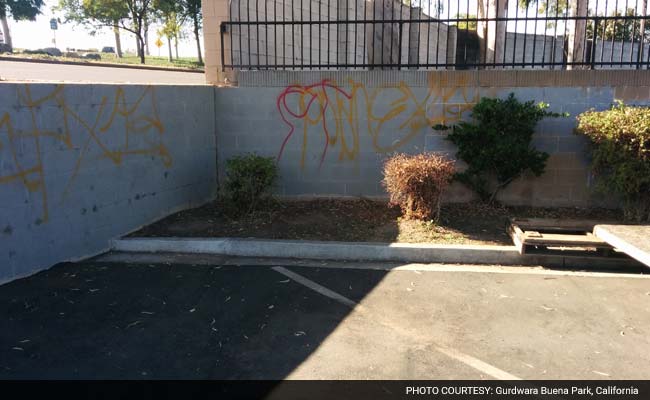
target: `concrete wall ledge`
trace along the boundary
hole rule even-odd
[[[461,264],[520,265],[548,266],[586,269],[597,268],[638,267],[640,264],[633,260],[607,260],[578,257],[548,256],[521,256],[514,246],[439,245],[427,244],[390,243],[340,242],[298,241],[284,240],[266,240],[231,238],[175,238],[130,238],[114,240],[111,248],[116,251],[129,252],[211,254],[244,257],[260,257],[352,261],[384,261]]]
[[[457,70],[414,71],[410,70],[382,70],[358,71],[352,70],[296,71],[287,70],[281,71],[238,71],[238,87],[286,87],[297,83],[312,84],[327,79],[335,82],[340,85],[347,85],[350,79],[367,87],[383,87],[401,84],[406,84],[410,87],[490,87],[494,88],[505,87],[602,87],[625,86],[650,86],[650,70]]]

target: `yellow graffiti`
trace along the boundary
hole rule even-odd
[[[324,144],[320,161],[321,166],[330,146],[339,146],[338,161],[355,160],[360,151],[360,138],[362,126],[370,136],[373,151],[380,154],[392,152],[403,146],[422,133],[424,128],[439,124],[449,124],[459,121],[477,102],[479,97],[476,88],[469,88],[460,81],[457,86],[450,87],[446,85],[438,86],[430,85],[425,96],[420,99],[404,81],[392,86],[369,89],[363,84],[350,79],[346,88],[339,86],[334,81],[326,80],[307,86],[297,84],[287,87],[277,98],[277,107],[282,119],[289,127],[289,131],[281,146],[277,159],[281,158],[287,144],[295,132],[297,123],[302,120],[301,168],[305,167],[305,158],[308,148],[309,133],[315,131],[324,134]],[[381,144],[382,134],[398,138],[389,145]],[[387,123],[397,121],[397,135],[386,128]],[[377,110],[381,107],[380,99],[393,98],[388,104],[388,109]],[[365,124],[360,119],[360,112],[365,119]],[[298,107],[294,110],[289,99]],[[458,96],[454,102],[450,103],[454,96]]]
[[[11,173],[4,175],[0,172],[0,184],[20,183],[31,193],[38,193],[42,200],[42,209],[41,222],[45,222],[49,219],[48,193],[45,176],[47,166],[43,163],[42,141],[49,137],[63,146],[63,150],[78,150],[74,167],[60,201],[64,201],[81,169],[100,159],[105,159],[115,166],[121,165],[126,156],[150,156],[159,157],[165,167],[169,167],[173,160],[168,150],[162,142],[164,127],[159,117],[156,105],[154,88],[150,86],[144,89],[135,100],[127,101],[125,90],[121,87],[115,88],[112,96],[102,96],[98,104],[94,106],[90,105],[84,108],[96,108],[93,120],[85,120],[66,99],[63,85],[58,85],[50,92],[40,97],[35,97],[30,84],[18,89],[18,104],[15,115],[5,112],[0,118],[0,155],[8,152],[9,158],[0,159],[0,165],[5,164],[4,170],[11,169]],[[17,121],[20,110],[27,111],[27,122]],[[62,116],[61,121],[51,121],[50,115]],[[148,112],[144,109],[145,103],[150,107]],[[95,154],[89,155],[92,150]]]

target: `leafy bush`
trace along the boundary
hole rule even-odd
[[[495,199],[498,192],[527,171],[539,177],[544,171],[548,154],[532,148],[531,142],[536,124],[545,117],[558,117],[566,115],[545,111],[550,106],[542,102],[536,104],[532,101],[521,103],[511,93],[507,99],[483,98],[474,106],[472,114],[475,123],[461,122],[454,126],[447,138],[458,147],[457,157],[469,165],[465,171],[456,174],[455,179],[465,184],[477,193],[482,200],[490,203]],[[445,130],[450,128],[441,124],[433,127],[436,130]]]
[[[405,219],[420,219],[438,221],[439,217],[442,194],[450,182],[454,172],[454,161],[450,161],[439,155],[426,153],[415,155],[397,154],[391,157],[385,162],[383,170],[384,176],[382,183],[390,195],[390,203],[401,207]]]
[[[226,161],[226,178],[224,183],[225,197],[230,206],[234,208],[237,214],[245,214],[253,212],[256,208],[268,195],[278,176],[278,171],[274,158],[270,157],[263,157],[253,154],[246,154],[248,155],[234,157]]]
[[[590,111],[578,115],[578,125],[575,132],[588,136],[592,144],[592,168],[597,180],[596,189],[602,192],[612,192],[621,196],[624,201],[624,209],[626,218],[641,221],[650,221],[650,108],[627,106],[618,101],[610,110],[598,112]]]

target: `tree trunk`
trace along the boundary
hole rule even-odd
[[[178,35],[175,35],[174,38],[175,56],[177,60],[179,59],[178,42]]]
[[[568,61],[567,69],[583,69],[585,66],[575,66],[569,64],[573,62],[580,63],[585,61],[584,53],[585,49],[586,20],[571,20],[567,22],[568,32],[567,63]],[[588,8],[588,0],[570,0],[570,12],[572,16],[586,16]]]
[[[149,22],[147,21],[145,21],[144,28],[144,46],[146,55],[148,56],[150,55],[150,51],[148,35],[149,29]]]
[[[486,51],[486,63],[496,63],[503,62],[505,43],[506,25],[506,21],[489,21],[487,24]],[[504,18],[507,16],[508,0],[488,0],[488,4],[487,17],[491,19],[496,18]]]
[[[122,58],[123,54],[122,55],[121,40],[119,27],[116,26],[112,29],[114,30],[115,42],[115,49],[116,57],[118,58]]]
[[[141,48],[140,43],[140,39],[137,35],[135,36],[136,42],[136,56],[139,57],[141,56]]]
[[[171,62],[173,61],[172,50],[172,44],[171,37],[169,36],[167,36],[168,46],[168,61]]]
[[[194,31],[195,39],[197,47],[198,58],[199,64],[203,64],[202,52],[201,48],[199,32],[199,26],[198,19],[195,14],[193,17],[194,27]]]
[[[13,51],[12,39],[10,30],[9,29],[8,23],[6,15],[2,15],[4,16],[0,17],[0,22],[2,26],[2,30],[4,35],[4,43],[8,46],[10,51]]]

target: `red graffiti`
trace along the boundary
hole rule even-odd
[[[343,95],[347,100],[351,100],[353,96],[330,81],[326,79],[318,83],[309,86],[293,85],[288,87],[278,96],[277,103],[277,108],[283,121],[289,126],[289,131],[282,143],[277,159],[280,160],[287,144],[295,130],[295,125],[287,118],[287,114],[294,118],[303,120],[306,125],[310,111],[315,102],[318,109],[318,118],[316,121],[320,120],[325,138],[325,143],[321,155],[319,167],[321,167],[326,157],[330,141],[330,133],[326,116],[330,103],[330,99],[327,90],[328,88],[333,90],[337,93]],[[298,102],[299,112],[294,112],[286,102],[289,95],[298,95]],[[303,142],[303,155],[305,150],[306,142]]]

